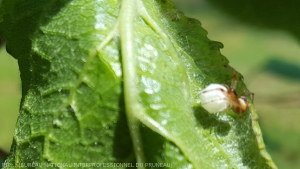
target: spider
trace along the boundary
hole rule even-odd
[[[231,87],[229,89],[227,86],[219,84],[211,84],[207,86],[204,90],[200,91],[200,98],[202,105],[202,107],[208,111],[210,113],[216,113],[221,112],[230,108],[236,113],[239,114],[245,113],[248,108],[248,101],[246,97],[242,96],[238,96],[235,90],[237,82],[236,77],[236,73],[234,73],[232,79],[231,83]],[[251,93],[251,94],[253,98],[253,93]]]

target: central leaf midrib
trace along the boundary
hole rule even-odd
[[[144,112],[144,110],[138,101],[138,97],[136,73],[136,64],[134,52],[133,37],[133,20],[136,13],[135,8],[136,0],[123,0],[122,2],[120,14],[119,26],[121,42],[122,59],[123,67],[124,91],[124,96],[125,106],[128,124],[129,130],[132,138],[134,150],[136,157],[138,163],[145,163],[145,159],[143,150],[142,141],[139,128],[140,127],[140,123],[138,119],[136,114]],[[139,168],[144,168],[143,166]]]

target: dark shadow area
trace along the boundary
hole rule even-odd
[[[14,157],[16,157],[15,162],[16,162],[15,167],[18,168],[17,165],[19,161],[25,162],[23,163],[26,164],[42,161],[44,158],[41,154],[44,150],[45,137],[43,136],[38,136],[36,137],[32,137],[27,141],[21,144],[17,145],[18,153],[19,154]],[[33,167],[26,167],[29,168],[35,168]],[[11,155],[10,159],[12,157]],[[24,168],[22,167],[21,167],[19,168]]]
[[[8,153],[7,153],[0,149],[0,169],[4,166],[2,165],[5,161],[8,156]]]
[[[204,129],[211,129],[216,134],[220,136],[224,136],[228,135],[229,132],[231,128],[229,123],[222,121],[218,120],[215,114],[211,114],[207,112],[201,107],[193,107],[195,113],[194,114],[195,118],[196,116],[197,121],[203,128]]]
[[[40,56],[36,53],[32,53],[31,56],[32,62],[35,66],[31,68],[32,74],[33,76],[32,81],[33,85],[39,85],[43,87],[47,85],[48,83],[47,76],[49,76],[48,72],[50,72],[51,66],[51,64],[49,60],[47,60]]]
[[[7,50],[11,55],[17,59],[24,58],[30,52],[31,48],[31,38],[38,28],[39,27],[46,24],[68,4],[72,0],[62,0],[64,1],[56,0],[49,0],[29,1],[15,0],[14,5],[13,5],[8,1],[4,1],[2,5],[8,7],[10,7],[5,12],[3,16],[3,21],[0,25],[0,30],[1,38],[6,42],[7,42],[6,46]]]
[[[129,159],[131,159],[131,155],[133,158],[128,162],[135,164],[135,159],[132,142],[128,126],[127,121],[126,114],[125,116],[125,111],[121,111],[119,115],[120,117],[116,124],[116,126],[114,136],[115,136],[113,142],[113,153],[114,157],[119,161],[117,162],[124,162]]]
[[[6,7],[3,17],[3,22],[0,23],[0,35],[2,39],[6,42],[6,48],[8,53],[12,56],[18,60],[19,68],[21,73],[22,87],[22,95],[26,94],[30,87],[30,82],[34,76],[30,70],[33,65],[30,65],[31,53],[31,49],[32,39],[31,39],[38,28],[39,27],[46,24],[66,6],[71,0],[49,0],[29,1],[15,0],[13,6],[10,1],[3,1],[2,5]]]
[[[115,131],[114,132],[113,149],[113,153],[115,158],[120,162],[124,162],[129,159],[130,159],[131,156],[133,156],[132,161],[127,161],[135,164],[134,152],[132,142],[130,133],[125,112],[124,93],[121,93],[120,97],[119,106],[120,107],[119,114],[119,118],[117,122],[116,123]]]
[[[166,157],[162,154],[166,153],[164,151],[165,148],[164,145],[167,140],[162,136],[145,126],[143,125],[140,129],[141,134],[143,142],[143,146],[145,154],[146,162],[149,163],[157,162],[165,158]]]
[[[277,75],[296,80],[300,81],[300,65],[299,67],[300,61],[300,57],[298,63],[296,60],[293,64],[293,62],[288,62],[284,60],[276,58],[272,58],[263,66],[262,70]]]

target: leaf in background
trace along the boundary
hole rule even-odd
[[[300,1],[295,1],[289,2],[278,0],[251,1],[243,1],[243,2],[236,0],[223,1],[221,0],[205,0],[212,4],[233,17],[240,20],[241,22],[245,22],[253,26],[255,25],[261,27],[272,29],[279,29],[287,31],[295,36],[299,39],[300,37],[300,33],[299,29],[300,25],[299,17]]]
[[[172,3],[166,0],[156,1],[125,0],[97,1],[93,0],[37,1],[5,0],[3,6],[1,15],[3,20],[0,24],[1,36],[5,37],[8,51],[18,60],[21,73],[23,97],[13,145],[6,165],[16,167],[22,163],[56,164],[61,163],[103,163],[142,163],[155,165],[162,164],[166,168],[276,168],[265,150],[255,112],[252,105],[250,110],[241,117],[234,116],[231,111],[214,115],[209,114],[200,106],[198,92],[210,83],[225,83],[231,80],[232,70],[228,64],[227,59],[220,54],[221,43],[210,41],[206,36],[207,32],[201,26],[200,22],[186,17],[174,8]],[[239,77],[238,93],[246,88]]]

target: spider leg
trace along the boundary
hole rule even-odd
[[[238,72],[234,71],[231,83],[231,88],[234,89],[236,88],[237,82],[237,73]],[[244,88],[243,93],[241,93],[241,95],[245,94],[249,96],[250,94],[250,97],[253,103],[254,101],[254,93],[249,91],[246,91]]]
[[[254,102],[254,93],[252,92],[250,92],[250,96],[251,98],[253,104]]]
[[[237,74],[236,71],[234,71],[233,76],[231,82],[231,87],[232,89],[236,89],[237,81],[237,76],[236,78]]]
[[[242,93],[241,94],[241,95],[245,95],[250,96],[252,103],[254,103],[254,93],[244,89]]]

